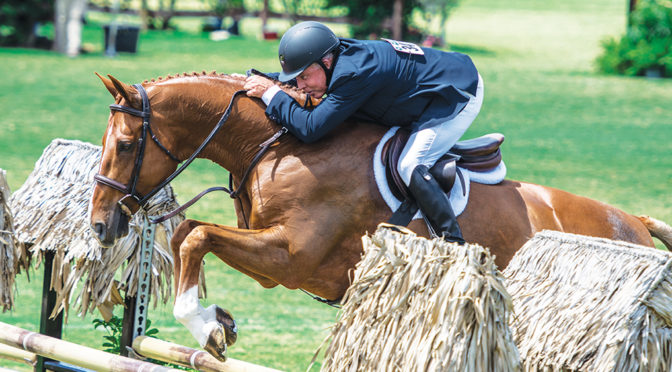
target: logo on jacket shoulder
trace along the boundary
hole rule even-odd
[[[409,42],[380,38],[389,43],[396,51],[409,54],[424,55],[424,51],[417,45]]]

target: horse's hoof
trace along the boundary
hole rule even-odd
[[[225,332],[221,326],[212,330],[208,337],[206,344],[203,348],[214,357],[221,362],[225,362],[227,359],[226,353],[227,351],[227,345],[225,341]]]
[[[216,309],[216,319],[218,323],[222,326],[225,332],[226,345],[232,345],[236,342],[237,338],[237,326],[235,321],[232,316],[228,311],[217,306]]]
[[[215,306],[215,314],[217,323],[218,323],[210,333],[206,342],[204,349],[218,360],[225,362],[227,357],[226,358],[227,347],[235,343],[237,339],[237,326],[232,316],[228,311],[217,306]]]

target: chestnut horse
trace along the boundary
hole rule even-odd
[[[300,288],[323,298],[334,300],[341,298],[349,284],[349,272],[361,258],[361,235],[374,231],[380,222],[388,220],[392,213],[380,195],[373,177],[372,158],[376,146],[387,129],[382,126],[352,122],[317,143],[303,144],[289,134],[281,137],[254,168],[240,191],[240,200],[235,202],[238,228],[193,220],[185,220],[176,231],[171,241],[175,262],[176,299],[174,313],[177,319],[187,327],[203,347],[222,360],[227,345],[235,341],[236,326],[229,314],[214,305],[206,309],[200,305],[197,290],[200,265],[206,253],[211,252],[232,267],[251,277],[267,288],[282,285],[290,289]],[[100,178],[92,197],[91,226],[103,246],[110,246],[126,232],[129,214],[139,210],[138,203],[125,195],[132,188],[143,196],[175,172],[179,161],[189,158],[207,137],[231,101],[230,117],[199,156],[213,161],[229,171],[237,186],[262,143],[281,128],[265,116],[263,102],[243,95],[232,101],[232,95],[243,87],[244,78],[224,75],[194,73],[145,83],[139,88],[125,84],[108,75],[109,79],[99,76],[115,100],[103,140]],[[636,217],[603,203],[555,189],[528,183],[507,180],[497,185],[472,184],[469,204],[458,219],[465,239],[490,248],[498,266],[504,268],[518,249],[539,230],[548,229],[626,241],[653,247],[652,233],[672,248],[672,227],[648,217]],[[148,129],[154,140],[138,141],[143,136],[143,93],[151,104],[151,124]],[[426,237],[429,233],[423,222],[415,220],[408,227]],[[297,89],[282,87],[301,103],[305,98]]]

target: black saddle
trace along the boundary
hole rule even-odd
[[[476,138],[457,142],[450,151],[440,158],[430,170],[432,174],[447,194],[451,191],[457,175],[462,183],[462,189],[465,190],[464,180],[457,167],[479,172],[486,172],[497,167],[502,159],[500,147],[504,140],[504,135],[499,133],[493,133]],[[393,194],[400,200],[413,200],[408,189],[398,173],[397,165],[404,147],[411,133],[406,129],[401,128],[384,144],[382,151],[382,160],[386,170],[387,181]]]

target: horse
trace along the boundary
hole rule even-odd
[[[338,300],[343,296],[352,278],[351,271],[362,257],[361,237],[391,217],[392,212],[382,198],[374,180],[372,158],[375,148],[388,128],[378,125],[354,121],[343,124],[348,130],[336,131],[317,143],[305,144],[290,135],[280,136],[262,157],[257,156],[259,145],[277,136],[280,126],[266,117],[263,102],[237,93],[243,89],[244,77],[202,72],[160,78],[131,86],[112,77],[98,75],[115,100],[102,141],[100,170],[91,200],[91,229],[103,247],[110,247],[127,232],[129,216],[138,211],[147,194],[174,174],[180,161],[195,156],[210,159],[229,171],[237,191],[235,205],[238,228],[189,219],[180,224],[171,240],[174,259],[176,297],[174,307],[174,316],[190,330],[201,346],[218,359],[224,360],[227,346],[236,341],[237,328],[230,313],[215,305],[203,309],[198,300],[198,281],[200,266],[205,255],[211,252],[233,268],[249,276],[268,289],[280,285],[290,289],[301,289],[328,300]],[[654,247],[652,236],[660,238],[668,248],[672,248],[672,227],[647,216],[636,217],[604,203],[556,189],[524,182],[505,180],[495,185],[472,183],[468,206],[458,218],[465,240],[490,248],[497,266],[504,269],[518,249],[537,232],[546,229],[625,241]],[[423,237],[429,235],[423,220],[413,220],[408,227]],[[311,99],[295,88],[282,86],[284,90],[302,104]],[[217,122],[227,108],[226,121]],[[205,137],[211,137],[210,143],[203,147]],[[216,124],[222,129],[215,134]]]

